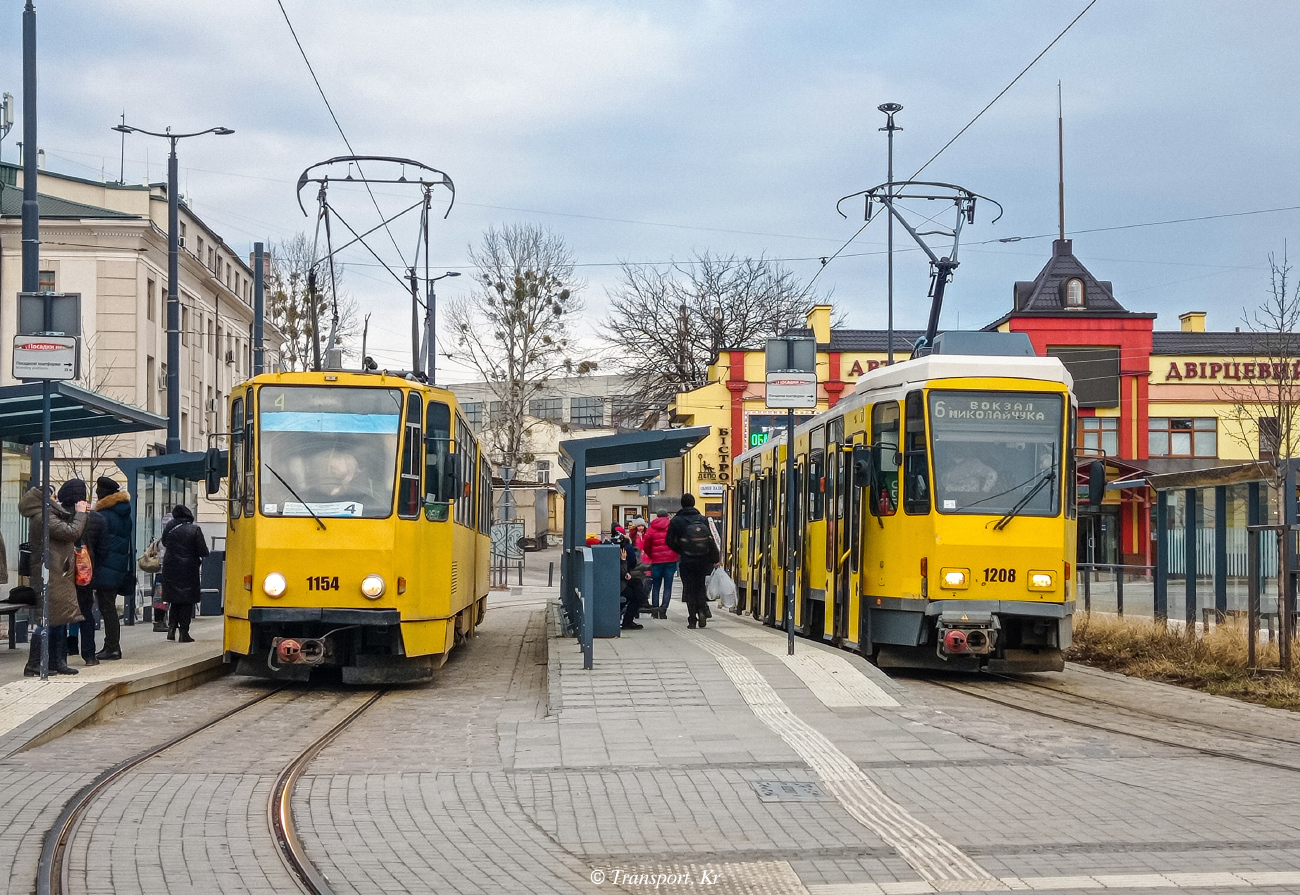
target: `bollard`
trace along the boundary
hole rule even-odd
[[[553,586],[554,562],[555,561],[551,561],[548,565],[548,573],[547,586],[548,588]]]
[[[524,576],[524,562],[521,558],[518,569],[518,575],[519,585],[521,588],[524,584],[523,578]]]
[[[1116,567],[1116,593],[1117,615],[1122,617],[1124,613],[1124,581],[1123,564]]]

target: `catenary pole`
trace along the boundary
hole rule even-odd
[[[254,247],[254,376],[264,372],[265,361],[264,348],[264,287],[264,243],[256,242]]]
[[[894,321],[893,309],[894,284],[893,213],[887,216],[887,364],[893,365],[894,360]],[[877,109],[887,115],[887,125],[879,130],[887,131],[888,161],[887,175],[888,193],[892,201],[893,193],[893,136],[895,131],[902,129],[894,124],[894,114],[904,108],[898,103],[883,103]]]
[[[793,409],[787,409],[786,432],[786,526],[787,540],[785,554],[785,614],[788,639],[788,655],[794,655],[795,651],[794,609],[795,601],[795,551],[796,499],[794,489],[794,452],[795,418]]]

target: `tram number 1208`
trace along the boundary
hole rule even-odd
[[[997,568],[992,567],[984,569],[984,582],[1015,582],[1016,578],[1016,572],[1014,568]]]
[[[310,576],[307,578],[308,586],[308,590],[315,590],[319,591],[332,590],[339,591],[339,578],[336,576],[332,577],[328,576]]]

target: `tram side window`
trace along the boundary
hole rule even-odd
[[[889,401],[877,405],[872,409],[873,457],[873,480],[871,484],[871,512],[882,517],[896,514],[898,501],[898,459],[900,416],[898,402]]]
[[[925,405],[921,391],[915,391],[907,394],[906,403],[904,470],[904,509],[907,514],[926,514],[930,513],[931,495],[927,443],[925,431]]]
[[[243,411],[244,404],[242,398],[237,398],[233,403],[231,420],[232,436],[228,454],[229,464],[227,483],[229,512],[232,519],[241,517],[242,508],[242,496],[240,491],[243,480],[244,452]]]
[[[255,474],[254,413],[252,392],[250,388],[243,423],[243,480],[241,489],[244,516],[252,518],[256,512],[256,489]]]
[[[479,463],[480,469],[479,477],[480,495],[480,503],[478,531],[485,534],[489,534],[491,530],[492,498],[491,475],[491,468],[486,459],[480,459]]]
[[[825,507],[825,442],[826,430],[819,426],[810,433],[810,449],[808,473],[809,521],[823,520]]]
[[[407,410],[398,501],[398,515],[403,518],[418,518],[420,513],[421,475],[421,446],[422,398],[417,392],[410,392],[407,397]]]
[[[1076,443],[1078,420],[1078,413],[1077,408],[1071,405],[1068,418],[1068,430],[1064,453],[1066,464],[1065,487],[1065,506],[1067,518],[1077,518],[1077,458],[1074,448]]]
[[[452,498],[451,488],[453,483],[449,466],[451,439],[450,408],[445,404],[431,400],[426,410],[425,495],[426,518],[432,521],[446,521],[449,514],[449,503]]]

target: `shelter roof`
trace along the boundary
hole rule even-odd
[[[163,429],[167,426],[166,418],[114,400],[66,382],[52,382],[51,387],[51,436],[54,441],[122,434]],[[0,387],[0,439],[25,444],[33,444],[42,441],[42,383],[29,383]]]

